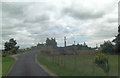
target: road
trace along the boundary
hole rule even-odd
[[[39,65],[39,64],[36,63],[35,59],[35,55],[39,53],[40,53],[40,52],[36,50],[37,51],[33,51],[18,55],[17,57],[18,59],[12,69],[9,73],[8,76],[51,76],[49,74],[42,69]]]

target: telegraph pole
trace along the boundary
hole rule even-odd
[[[65,51],[66,47],[66,35],[64,38],[64,48],[65,46],[64,51],[64,69],[66,66],[66,64],[65,59],[66,61],[65,54],[66,49]]]
[[[75,42],[74,40],[74,44],[75,46]]]
[[[64,38],[64,46],[66,49],[66,35]]]
[[[75,40],[74,43],[73,49],[74,55],[74,71],[76,71],[77,65],[77,56],[76,49]]]
[[[96,48],[98,48],[98,45],[96,43]]]

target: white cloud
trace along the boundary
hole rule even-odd
[[[114,36],[117,35],[117,29],[118,23],[117,25],[118,14],[117,7],[118,9],[117,3],[118,5],[118,0],[106,0],[101,1],[91,0],[86,0],[82,1],[78,0],[54,0],[38,1],[38,3],[35,3],[37,1],[29,0],[25,0],[21,2],[18,2],[20,1],[14,2],[14,1],[9,3],[4,1],[2,8],[3,16],[2,15],[3,23],[3,34],[2,32],[3,42],[12,38],[12,37],[16,39],[18,43],[22,48],[25,47],[31,46],[36,44],[39,42],[45,42],[46,37],[54,37],[57,39],[58,43],[59,46],[63,46],[63,37],[66,36],[67,36],[68,42],[67,44],[72,44],[74,40],[79,43],[79,42],[83,42],[85,41],[87,42],[89,46],[95,46],[97,42],[98,43],[102,43],[105,39],[111,40],[112,37],[112,40]],[[30,3],[33,2],[35,2],[34,3]]]

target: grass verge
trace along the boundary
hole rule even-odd
[[[56,74],[56,75],[61,76],[106,76],[106,75],[102,69],[95,65],[95,67],[94,65],[95,69],[94,71],[96,72],[93,72],[93,63],[94,55],[81,55],[77,56],[77,61],[76,70],[74,70],[75,66],[74,65],[74,56],[72,55],[66,56],[65,67],[64,66],[64,58],[63,56],[59,56],[59,60],[58,59],[57,55],[54,59],[54,62],[57,61],[55,62],[57,63],[53,63],[53,58],[48,56],[38,55],[37,58],[40,63],[41,64],[43,65],[50,70]],[[109,76],[118,76],[118,56],[116,55],[109,55],[108,58],[109,56],[110,69]],[[59,61],[59,65],[58,62],[58,60]]]
[[[15,63],[15,59],[14,58],[10,56],[5,56],[7,57],[3,57],[2,60],[2,76],[7,76],[8,73],[10,69],[13,65]]]

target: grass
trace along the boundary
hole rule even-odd
[[[2,60],[2,76],[7,76],[8,72],[15,62],[15,59],[14,58],[10,56],[5,56],[7,57],[3,57]]]
[[[41,64],[45,66],[50,70],[59,76],[106,76],[106,75],[102,69],[95,65],[96,66],[92,66],[94,65],[93,63],[94,55],[81,55],[77,56],[77,63],[76,70],[74,70],[75,66],[74,65],[74,57],[75,56],[71,55],[66,56],[66,66],[65,68],[63,63],[62,63],[64,59],[63,58],[65,57],[61,56],[60,55],[61,63],[59,65],[54,63],[53,64],[53,60],[52,57],[40,55],[39,54],[37,58],[40,63]],[[108,58],[109,56],[110,69],[109,76],[118,76],[118,56],[116,55],[109,55]],[[55,59],[57,63],[58,61],[58,57],[56,55]],[[95,67],[95,72],[93,72],[93,67]]]
[[[2,75],[2,56],[0,56],[0,78]]]

